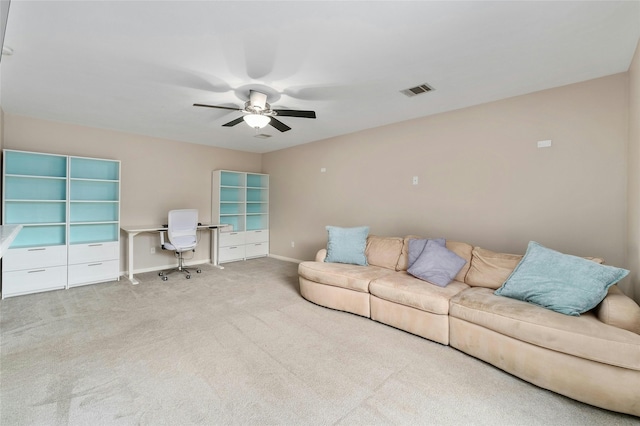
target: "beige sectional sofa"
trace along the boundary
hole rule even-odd
[[[595,309],[578,316],[568,316],[528,303],[494,294],[523,256],[493,252],[461,242],[446,241],[446,247],[467,261],[454,280],[445,287],[440,287],[407,274],[409,240],[418,236],[400,238],[368,236],[365,253],[369,266],[324,262],[326,250],[320,250],[314,261],[302,262],[299,266],[300,291],[304,298],[319,305],[360,315],[457,349],[541,387],[589,404],[614,411],[640,416],[640,307],[613,285],[607,296]]]

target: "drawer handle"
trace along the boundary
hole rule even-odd
[[[99,243],[97,244],[89,244],[89,247],[94,247],[101,246],[104,244]]]
[[[33,249],[28,249],[28,251],[43,251],[47,249],[45,248],[31,248]]]
[[[239,233],[235,232],[233,232],[228,235],[236,235]]]
[[[259,230],[258,231],[254,231],[255,233],[259,233],[263,232]]]
[[[228,248],[230,249],[236,249],[239,247],[232,246],[230,247]]]
[[[92,264],[88,264],[89,267],[94,266],[98,266],[103,264],[101,263],[94,263]]]
[[[255,244],[255,246],[261,246],[262,244],[263,243],[259,243]]]
[[[35,273],[44,272],[47,270],[43,269],[39,269],[41,270],[33,270],[27,272],[29,273]]]

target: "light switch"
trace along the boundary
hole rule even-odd
[[[537,143],[537,147],[540,148],[544,148],[551,147],[552,145],[552,140],[544,140],[542,141],[538,141]]]

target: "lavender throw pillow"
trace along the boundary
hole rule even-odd
[[[444,287],[449,284],[466,263],[467,261],[445,247],[439,245],[437,241],[429,240],[426,244],[423,251],[413,264],[406,272],[420,279],[424,280],[441,287]]]
[[[408,263],[408,269],[413,265],[424,249],[428,241],[435,241],[439,246],[445,247],[446,241],[444,238],[440,238],[436,239],[413,239],[409,240]]]

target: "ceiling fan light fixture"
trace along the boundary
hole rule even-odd
[[[258,114],[248,114],[243,117],[244,121],[251,127],[257,129],[263,128],[269,123],[271,119],[269,116]]]

